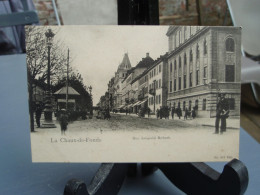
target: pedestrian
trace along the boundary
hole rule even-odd
[[[149,107],[147,108],[148,118],[150,117],[150,113],[151,111]]]
[[[37,101],[36,106],[35,115],[37,127],[39,128],[40,126],[40,120],[42,111],[42,107],[41,106]]]
[[[68,116],[65,109],[61,109],[59,119],[59,121],[61,129],[61,135],[65,135],[65,131],[67,130],[68,120]]]
[[[172,119],[174,119],[175,107],[172,107],[171,113]]]
[[[162,118],[164,113],[163,112],[162,106],[160,106],[159,112],[159,116],[161,120]]]
[[[186,118],[186,121],[189,114],[189,112],[186,106],[185,110],[184,121]]]
[[[182,115],[182,111],[180,107],[178,107],[177,110],[177,115],[179,118],[180,119]]]
[[[158,120],[160,116],[160,112],[158,108],[157,107],[156,114]]]
[[[229,103],[227,99],[225,98],[225,94],[220,94],[220,99],[218,103],[217,104],[216,114],[215,129],[215,134],[218,134],[219,132],[219,123],[221,120],[221,124],[220,133],[221,134],[226,131],[226,120],[229,116]]]
[[[192,118],[194,119],[196,117],[196,113],[195,108],[194,106],[192,109]]]

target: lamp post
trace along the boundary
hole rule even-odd
[[[45,121],[44,122],[42,125],[43,128],[54,128],[56,127],[53,122],[52,119],[52,106],[50,90],[50,56],[50,52],[54,35],[56,35],[50,30],[52,29],[47,29],[49,30],[45,33],[46,39],[46,43],[48,50],[48,59],[47,76],[47,83],[46,98],[44,112]]]

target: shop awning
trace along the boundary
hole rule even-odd
[[[146,102],[147,100],[148,99],[142,101],[137,105],[140,105]]]
[[[118,109],[120,109],[124,107],[126,105],[122,105],[117,108]]]
[[[137,101],[137,102],[133,104],[133,107],[139,105],[140,101]]]
[[[131,104],[127,106],[128,108],[133,107],[133,104]]]

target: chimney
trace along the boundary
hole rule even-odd
[[[146,53],[146,57],[149,57],[149,53]]]

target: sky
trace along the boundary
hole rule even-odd
[[[166,34],[169,26],[62,26],[60,27],[52,27],[54,31],[58,31],[54,38],[54,39],[63,41],[63,49],[69,48],[72,59],[72,63],[70,65],[82,75],[83,81],[86,86],[92,86],[93,104],[94,106],[98,103],[101,96],[104,95],[108,87],[107,85],[109,81],[114,75],[119,65],[122,61],[125,53],[127,52],[132,66],[133,67],[146,56],[148,52],[152,58],[156,59],[168,51],[168,40]]]

